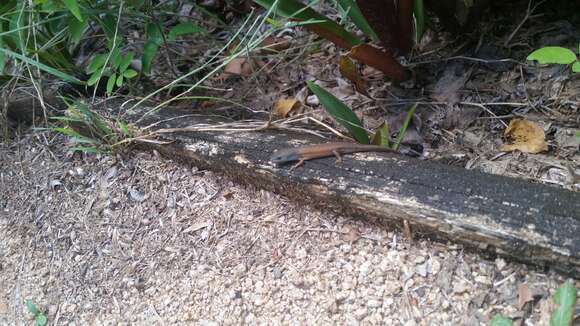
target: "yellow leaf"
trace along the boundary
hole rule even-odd
[[[294,109],[298,109],[301,105],[301,104],[297,99],[293,98],[279,98],[275,103],[273,107],[274,113],[276,115],[284,117],[287,117],[290,112]]]
[[[362,94],[368,96],[367,88],[365,80],[361,76],[354,62],[350,58],[346,56],[341,56],[339,64],[339,69],[342,75],[353,83],[357,91]]]
[[[505,129],[504,134],[506,137],[512,140],[512,144],[503,145],[499,150],[507,152],[517,150],[528,153],[537,153],[547,151],[548,147],[545,141],[545,134],[543,129],[536,123],[528,120],[519,119],[515,119],[511,121],[509,126]]]

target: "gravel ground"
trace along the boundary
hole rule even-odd
[[[153,153],[133,153],[124,157],[71,155],[63,151],[63,140],[44,133],[28,134],[19,141],[0,145],[0,325],[32,325],[32,319],[23,302],[29,298],[43,311],[53,325],[150,325],[311,324],[330,325],[487,325],[495,313],[502,313],[525,325],[546,325],[549,312],[553,307],[550,296],[566,278],[550,272],[546,273],[500,259],[488,260],[453,243],[440,243],[422,239],[409,240],[398,230],[353,216],[339,216],[287,201],[284,197],[233,183],[216,174],[187,167],[159,158]]]

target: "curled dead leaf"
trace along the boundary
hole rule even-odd
[[[271,36],[264,39],[260,46],[261,48],[258,53],[260,54],[277,53],[286,49],[290,48],[291,42],[289,39],[278,37]]]
[[[259,69],[265,65],[265,63],[259,60],[253,58],[243,57],[238,57],[233,59],[225,66],[224,71],[216,78],[219,80],[224,80],[230,77],[235,76],[239,76],[246,77],[251,75]]]
[[[509,126],[505,129],[504,134],[507,137],[513,140],[513,143],[504,145],[500,148],[501,151],[505,151],[507,152],[517,150],[528,153],[539,153],[549,150],[546,142],[545,141],[545,134],[543,129],[536,123],[532,121],[521,119],[515,119],[510,122]]]
[[[273,110],[275,115],[283,117],[287,117],[289,113],[293,110],[298,109],[301,105],[300,101],[299,101],[295,98],[280,98],[274,103]]]
[[[369,96],[367,90],[367,86],[365,81],[360,74],[355,64],[349,57],[345,56],[341,56],[339,64],[339,68],[340,72],[343,76],[351,81],[354,85],[356,90],[360,93],[364,95]]]
[[[519,286],[518,291],[518,308],[520,311],[524,307],[526,303],[533,300],[533,296],[527,284],[524,283]]]

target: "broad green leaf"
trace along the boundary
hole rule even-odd
[[[83,22],[84,20],[80,11],[80,9],[78,5],[77,0],[62,0],[63,3],[68,10],[76,17],[78,21]]]
[[[371,143],[375,145],[383,146],[386,147],[390,147],[390,141],[389,143],[390,133],[389,128],[387,123],[383,122],[375,132],[375,134],[373,135]]]
[[[124,79],[123,74],[120,74],[116,80],[116,85],[118,88],[122,87]]]
[[[513,324],[512,320],[501,315],[497,314],[496,314],[491,321],[491,326],[512,326]]]
[[[279,1],[275,0],[255,0],[253,1],[268,9],[270,9],[277,1],[277,6],[273,11],[274,13],[293,20],[297,20],[302,22],[315,21],[319,22],[307,25],[307,26],[323,37],[328,39],[341,46],[341,47],[350,48],[356,45],[362,44],[362,41],[347,31],[340,25],[315,11],[302,3],[295,0],[283,0]]]
[[[91,74],[102,68],[105,63],[107,58],[107,54],[97,54],[91,61],[87,67],[86,72],[89,74]]]
[[[421,39],[425,30],[425,22],[426,20],[424,4],[424,0],[414,0],[414,6],[413,10],[415,21],[415,32],[416,42],[418,43]]]
[[[117,120],[117,126],[118,124],[119,128],[122,132],[124,136],[131,137],[132,135],[129,129],[128,124],[124,122],[119,120],[118,122]]]
[[[110,14],[106,14],[104,18],[100,20],[100,25],[108,39],[110,43],[112,43],[115,36],[116,24],[116,17],[115,17]]]
[[[92,86],[96,84],[100,78],[101,76],[100,72],[96,72],[92,74],[87,82],[88,87],[89,86]]]
[[[109,78],[107,83],[106,90],[107,94],[112,94],[117,76],[116,73],[113,73]]]
[[[152,41],[153,42],[157,45],[159,46],[163,44],[163,33],[158,24],[154,23],[149,23],[147,26],[147,40],[148,42]]]
[[[401,128],[400,127],[399,132],[395,141],[394,149],[397,150],[399,149],[401,143],[404,138],[404,136],[413,116],[418,104],[416,102],[409,110]]]
[[[152,63],[157,53],[159,47],[155,42],[151,41],[147,41],[144,46],[143,52],[141,60],[142,61],[142,65],[143,73],[148,74],[150,73]]]
[[[119,48],[117,47],[113,49],[110,58],[111,56],[111,60],[113,67],[118,68],[121,62],[121,52]]]
[[[6,56],[3,52],[1,53],[0,54],[0,74],[3,74],[5,66],[6,60],[5,61]],[[3,45],[2,39],[0,36],[0,47],[4,46]]]
[[[347,14],[352,21],[365,35],[373,40],[373,41],[378,42],[379,38],[370,26],[364,17],[357,4],[355,0],[338,0],[338,3],[340,6]]]
[[[82,85],[85,83],[75,77],[60,71],[47,65],[27,57],[21,54],[12,51],[6,48],[0,47],[0,52],[1,52],[20,60],[37,68],[57,77],[63,80],[63,81],[67,81],[73,83]]]
[[[27,299],[25,302],[27,309],[30,313],[36,316],[37,315],[41,314],[41,312],[37,307],[32,301],[33,300]]]
[[[80,146],[78,147],[74,147],[67,149],[72,152],[79,151],[87,153],[93,153],[95,154],[104,152],[94,147],[86,147]]]
[[[569,281],[556,290],[556,292],[553,297],[554,302],[559,306],[552,314],[550,320],[550,326],[571,326],[574,312],[574,307],[576,303],[577,297],[577,290],[572,283]]]
[[[122,73],[126,71],[134,57],[134,52],[130,52],[126,54],[121,61],[120,65],[119,66],[119,72]]]
[[[168,40],[173,41],[179,36],[184,35],[198,33],[206,32],[206,30],[202,27],[198,25],[194,24],[190,22],[184,22],[186,23],[181,23],[173,27],[170,31],[168,35]]]
[[[576,73],[580,73],[580,61],[576,61],[572,66],[572,71]],[[0,65],[1,67],[1,63],[0,61]],[[0,71],[2,71],[1,68]]]
[[[48,320],[46,316],[44,314],[40,314],[36,316],[35,321],[35,326],[44,326],[46,325]]]
[[[68,19],[68,27],[71,37],[72,42],[76,44],[80,42],[82,35],[88,23],[85,19],[85,21],[80,21],[71,15]]]
[[[369,144],[369,139],[365,130],[362,126],[362,122],[360,120],[352,110],[342,102],[334,96],[319,86],[310,81],[306,81],[310,90],[316,95],[327,112],[335,119],[348,130],[351,136],[355,138],[357,142],[364,144]]]
[[[127,69],[127,70],[123,72],[123,76],[128,79],[129,79],[133,78],[138,75],[138,72],[132,69]]]
[[[529,55],[528,54],[527,60],[537,60],[541,64],[570,64],[576,61],[576,56],[573,51],[566,48],[554,46],[549,46],[538,49],[534,51]]]

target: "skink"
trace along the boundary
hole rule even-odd
[[[329,143],[314,145],[303,146],[294,148],[281,149],[274,152],[271,157],[272,162],[278,165],[296,161],[298,161],[298,163],[290,169],[296,168],[302,165],[304,161],[332,156],[336,156],[338,161],[341,161],[341,155],[360,152],[399,152],[399,151],[385,147],[374,145],[369,145],[343,142],[345,143]]]

